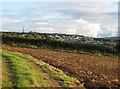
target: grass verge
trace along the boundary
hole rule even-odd
[[[2,54],[3,58],[4,58],[9,61],[8,65],[9,65],[11,76],[13,86],[11,87],[48,87],[49,85],[49,83],[46,79],[44,75],[40,74],[40,71],[36,70],[33,64],[32,66],[29,61],[19,55],[19,53],[13,52],[2,51],[4,52]]]

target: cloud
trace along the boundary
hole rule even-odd
[[[80,19],[78,20],[77,21],[77,27],[76,25],[77,30],[76,33],[85,35],[86,36],[97,37],[98,34],[100,30],[100,24],[87,22],[86,20]]]
[[[22,2],[19,6],[19,10],[17,9],[17,5],[15,2],[16,9],[14,12],[14,8],[6,9],[3,8],[3,29],[15,31],[22,31],[23,25],[25,28],[25,30],[30,31],[35,31],[49,33],[59,33],[74,34],[78,34],[87,36],[100,37],[108,36],[112,36],[116,35],[117,19],[117,12],[111,11],[110,7],[111,8],[117,5],[117,3],[113,4],[112,2],[107,2],[108,0],[107,1],[103,3],[104,2],[97,3],[99,2],[79,2],[81,3],[75,2],[54,2],[48,3],[50,2],[42,3],[35,3],[31,4],[27,3],[22,5]],[[28,8],[23,6],[27,4]],[[20,9],[20,7],[21,5],[22,9]],[[8,7],[10,6],[7,3]]]
[[[48,33],[60,33],[73,34],[77,34],[86,36],[97,37],[105,37],[106,35],[109,36],[117,36],[118,30],[117,32],[117,27],[116,29],[109,26],[103,26],[98,23],[92,23],[87,21],[87,20],[80,18],[81,19],[73,20],[74,19],[68,20],[60,20],[59,22],[55,21],[52,23],[51,23],[44,25],[38,24],[37,28],[35,28],[35,31],[39,32]]]
[[[118,31],[116,29],[110,28],[108,27],[107,31],[110,35],[110,37],[113,36],[113,37],[118,36]]]
[[[34,0],[32,1],[41,2],[118,2],[120,0],[104,0],[106,1],[98,0]]]
[[[67,28],[69,29],[66,29],[62,32],[60,33],[72,34],[76,34],[76,28],[70,29],[72,28]]]
[[[49,23],[42,22],[38,23],[40,22],[36,23],[36,24],[41,25],[47,25]]]
[[[56,22],[55,22],[54,26],[53,23],[50,25],[47,24],[47,26],[43,26],[43,27],[42,29],[40,24],[38,28],[37,27],[35,31],[42,32],[46,32],[50,33],[48,32],[57,33],[55,32],[59,33],[74,34],[78,34],[88,36],[97,37],[98,34],[100,30],[100,25],[98,24],[87,22],[88,21],[81,19],[77,19],[79,20],[71,20],[67,21],[67,20],[63,22],[62,21]]]
[[[34,29],[35,32],[48,33],[56,33],[56,31],[54,29],[54,28],[47,27],[49,28],[45,27],[47,28],[41,27],[37,28]]]
[[[104,37],[106,37],[106,35],[109,37],[113,37],[118,36],[118,32],[117,27],[113,27],[115,28],[108,26],[101,26],[101,30],[102,29],[99,33],[99,36]]]

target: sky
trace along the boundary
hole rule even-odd
[[[50,2],[38,2],[38,0],[30,2],[8,2],[5,0],[2,3],[2,9],[0,13],[0,22],[2,22],[1,31],[7,31],[18,32],[22,32],[24,27],[26,32],[33,31],[33,32],[50,33],[58,33],[73,34],[77,34],[86,36],[97,37],[114,37],[118,35],[118,4],[117,0],[113,2],[113,1],[106,0],[106,2],[67,2],[52,2],[55,0],[53,0]]]

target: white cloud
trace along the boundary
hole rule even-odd
[[[86,36],[97,37],[102,37],[102,35],[117,36],[117,29],[115,29],[109,26],[104,26],[104,28],[102,28],[102,27],[99,23],[95,23],[89,22],[88,21],[81,18],[82,19],[72,20],[74,19],[68,20],[60,20],[58,23],[57,19],[54,23],[51,23],[44,25],[44,23],[40,24],[36,29],[35,27],[35,31],[46,33],[60,33],[73,34],[77,34]]]
[[[118,32],[117,30],[112,28],[109,28],[107,29],[108,33],[112,34],[109,36],[114,36],[112,37],[117,36]]]
[[[39,23],[38,21],[36,24],[41,25],[47,25],[49,23],[41,22]]]
[[[41,27],[37,28],[35,28],[34,31],[36,32],[49,33],[55,33],[55,30],[53,28],[47,27],[49,28],[45,27],[47,28]]]
[[[81,19],[77,20],[76,21],[76,34],[79,34],[87,36],[97,37],[98,34],[100,30],[100,25],[95,23],[91,23],[85,20]]]
[[[76,28],[71,29],[69,28],[70,29],[66,29],[65,28],[64,33],[69,34],[76,34]],[[62,32],[61,31],[61,33],[62,33]]]
[[[98,33],[102,36],[103,34],[105,36],[106,35],[110,37],[113,37],[118,36],[118,32],[117,27],[115,28],[116,27],[104,26],[100,26],[102,27],[100,32]]]
[[[32,1],[41,2],[118,2],[120,0],[104,0],[106,1],[98,0],[34,0]]]
[[[48,25],[45,27],[44,25],[43,27],[39,26],[38,29],[37,27],[35,31],[49,33],[57,33],[55,32],[59,33],[74,34],[78,34],[87,36],[96,37],[98,36],[100,29],[100,25],[99,24],[91,23],[87,21],[82,19],[77,19],[79,20],[68,20],[70,21],[64,20],[64,22],[60,21],[59,22],[51,23],[51,25],[46,24]]]

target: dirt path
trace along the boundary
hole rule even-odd
[[[86,88],[89,87],[101,86],[102,87],[119,87],[120,85],[120,81],[118,79],[119,66],[118,64],[119,60],[118,59],[104,56],[89,55],[81,54],[77,54],[61,52],[54,51],[42,50],[37,49],[23,48],[14,47],[6,46],[2,46],[2,49],[10,51],[19,52],[26,54],[28,54],[38,59],[43,60],[43,61],[64,71],[67,73],[68,73],[77,77],[82,82],[80,83],[84,83],[84,85]]]

